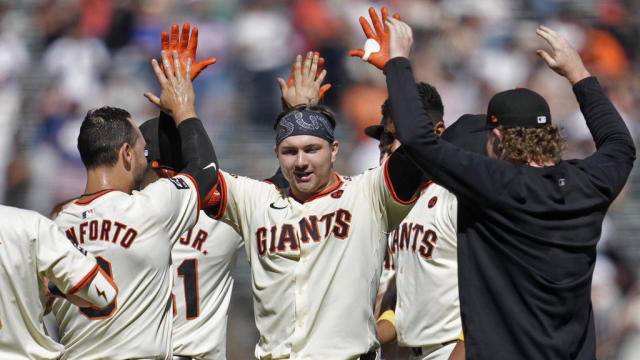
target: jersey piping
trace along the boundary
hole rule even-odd
[[[106,189],[104,190],[103,190],[94,196],[87,200],[82,201],[78,200],[74,203],[81,206],[85,206],[89,204],[96,199],[106,194],[114,191],[118,191],[119,190],[111,189]]]

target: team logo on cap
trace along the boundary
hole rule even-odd
[[[547,123],[547,119],[546,116],[538,116],[537,119],[537,123],[540,124],[545,124]]]

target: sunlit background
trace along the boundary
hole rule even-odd
[[[568,82],[548,69],[533,51],[544,46],[533,30],[542,22],[564,34],[582,55],[589,70],[598,77],[637,140],[640,130],[638,117],[640,110],[640,0],[595,0],[565,1],[543,0],[405,0],[401,1],[275,0],[146,0],[8,0],[0,1],[0,154],[0,166],[7,176],[0,178],[2,203],[49,213],[55,203],[77,196],[84,191],[85,173],[76,148],[76,139],[82,117],[89,109],[109,104],[129,110],[138,125],[158,112],[142,95],[144,91],[158,91],[149,61],[160,54],[160,31],[167,31],[172,23],[189,22],[200,29],[198,60],[215,56],[219,62],[205,70],[196,81],[198,111],[213,141],[223,169],[263,180],[278,167],[273,151],[274,135],[271,126],[282,105],[276,77],[288,77],[294,55],[317,49],[326,60],[328,82],[334,85],[324,100],[339,116],[337,136],[341,144],[337,171],[353,175],[378,164],[377,143],[361,134],[364,127],[380,121],[380,107],[386,96],[384,75],[376,68],[348,55],[348,50],[361,47],[365,39],[357,20],[371,6],[386,5],[411,25],[414,31],[413,67],[417,78],[435,85],[444,100],[447,125],[464,113],[483,113],[492,93],[523,85],[541,93],[550,103],[554,123],[561,125],[569,142],[565,158],[585,157],[595,149]],[[640,353],[640,297],[636,277],[640,258],[639,175],[635,169],[625,190],[612,207],[605,222],[593,287],[599,359],[637,359]],[[257,337],[253,320],[248,265],[243,254],[235,269],[236,283],[229,323],[229,359],[251,358]]]

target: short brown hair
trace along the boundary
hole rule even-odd
[[[101,166],[110,166],[115,164],[118,159],[118,151],[125,142],[133,146],[138,139],[138,134],[129,120],[131,116],[126,110],[114,107],[105,106],[100,108],[88,111],[81,125],[77,145],[82,161],[87,169],[92,169]]]
[[[532,162],[543,163],[549,161],[556,163],[560,162],[561,154],[565,146],[565,139],[561,136],[559,128],[554,125],[538,128],[529,128],[519,127],[509,128],[497,127],[503,135],[501,144],[508,158],[515,162],[527,163]]]

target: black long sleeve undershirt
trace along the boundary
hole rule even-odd
[[[184,166],[179,172],[187,174],[193,178],[198,188],[201,204],[204,204],[207,196],[215,186],[218,180],[218,163],[214,148],[210,139],[201,121],[197,118],[190,118],[181,122],[177,128],[177,132],[179,136],[181,153]],[[161,113],[161,120],[169,119],[173,121],[168,115]]]

